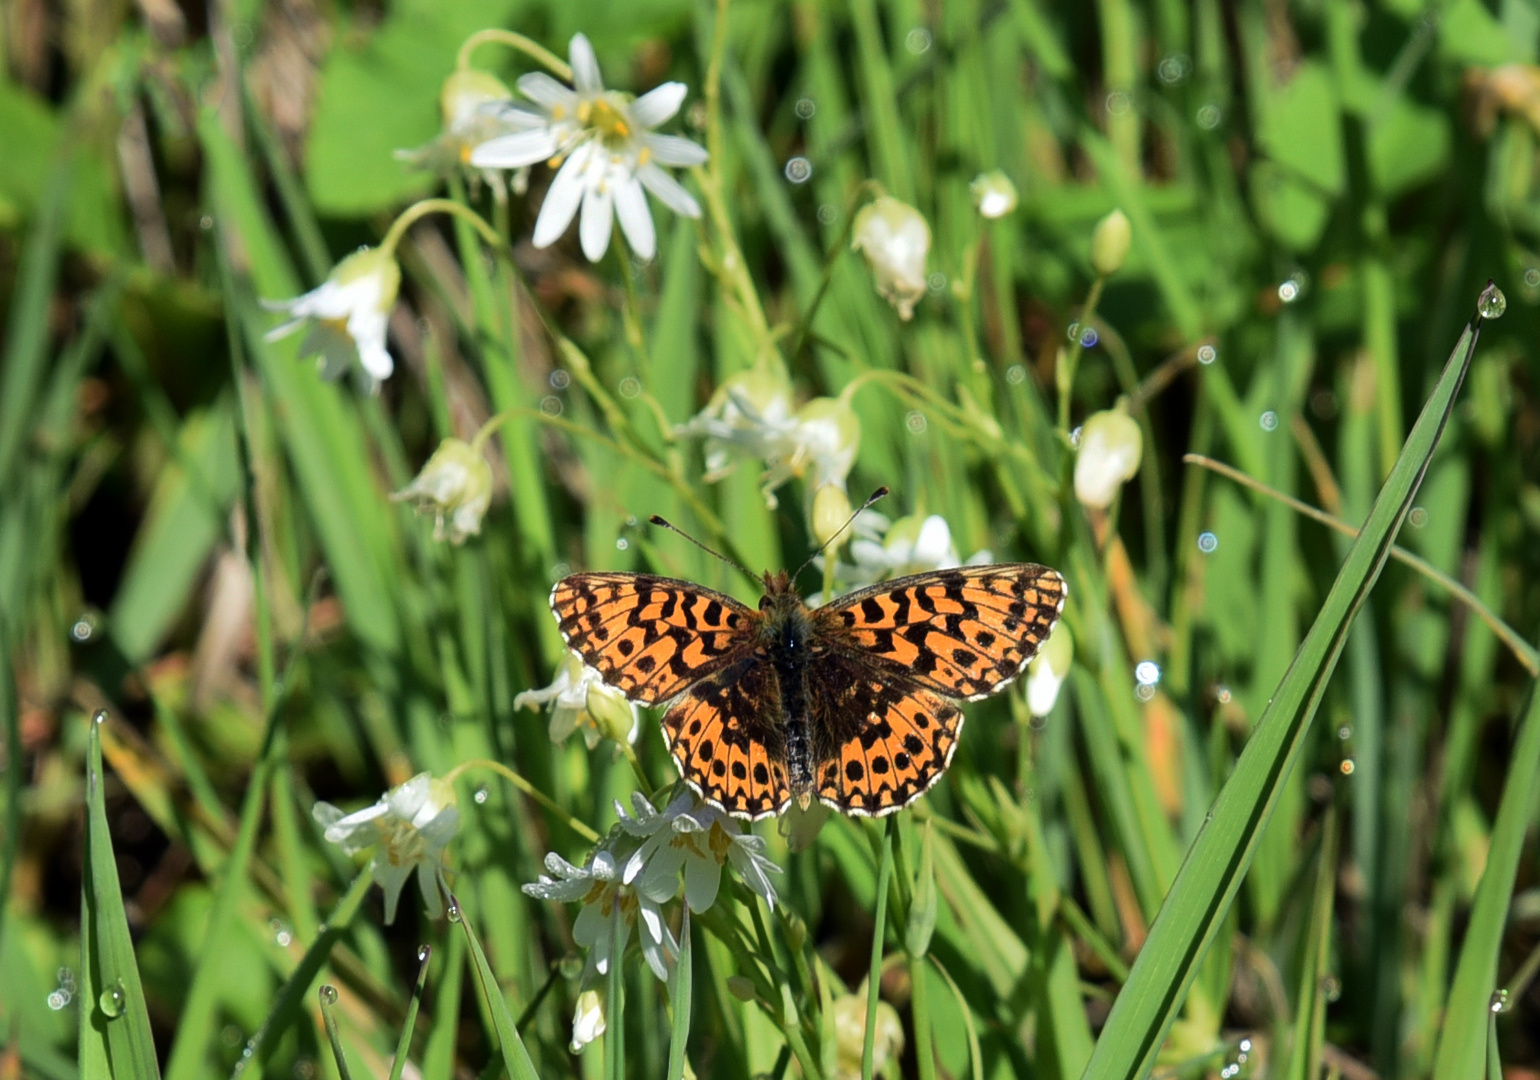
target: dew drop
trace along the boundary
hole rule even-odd
[[[1337,737],[1342,741],[1347,741],[1352,737],[1353,731],[1352,726],[1348,724],[1344,724],[1337,730]]]
[[[1215,689],[1215,699],[1218,704],[1223,705],[1229,704],[1233,699],[1232,691],[1226,686],[1222,684]]]
[[[912,54],[919,55],[928,51],[931,47],[933,40],[931,33],[923,28],[914,28],[908,32],[905,38],[905,46]]]
[[[1200,551],[1206,554],[1214,552],[1217,548],[1218,544],[1217,536],[1214,533],[1207,531],[1200,533],[1197,539],[1197,545]]]
[[[47,996],[46,1002],[49,1008],[54,1011],[60,1011],[69,1005],[73,996],[70,992],[60,989],[56,989]]]
[[[94,619],[89,615],[83,614],[71,625],[70,634],[73,641],[82,644],[89,642],[94,635],[96,627]]]
[[[1492,1014],[1499,1014],[1507,1012],[1509,1004],[1509,991],[1505,988],[1499,988],[1493,992],[1489,1000],[1489,1009]]]
[[[933,293],[940,293],[946,288],[948,279],[944,273],[937,271],[930,274],[927,279],[927,287]]]
[[[1070,433],[1070,440],[1073,448],[1078,449],[1081,442],[1083,430],[1083,426],[1076,426]]]
[[[806,157],[796,156],[789,159],[784,166],[784,175],[789,182],[799,185],[805,183],[811,178],[813,171],[811,163]]]
[[[208,215],[203,215],[199,220],[199,226],[201,230],[206,231],[212,230],[214,223],[212,216]]]
[[[418,948],[417,956],[420,963],[427,963],[431,957],[431,946],[427,944],[423,944]]]
[[[838,210],[833,204],[825,203],[819,206],[817,212],[817,219],[821,225],[831,225],[838,219]]]
[[[553,395],[548,395],[541,399],[540,408],[546,414],[552,416],[559,416],[563,410],[563,404],[560,399]]]
[[[1181,53],[1176,53],[1167,56],[1161,60],[1157,66],[1157,76],[1164,84],[1171,85],[1179,83],[1186,79],[1190,70],[1190,62],[1187,56]]]
[[[628,376],[620,380],[618,388],[620,395],[627,399],[634,399],[640,395],[642,388],[640,381],[633,376]]]
[[[1144,660],[1137,664],[1135,670],[1135,677],[1138,684],[1153,686],[1161,680],[1161,669],[1154,661]]]
[[[551,387],[559,391],[564,390],[570,386],[571,380],[571,375],[566,370],[558,368],[552,371],[549,377],[549,382]]]
[[[1214,346],[1205,344],[1199,347],[1196,353],[1197,361],[1201,364],[1206,366],[1215,362],[1218,357],[1217,351]]]
[[[108,718],[107,710],[98,710],[93,716],[93,723],[97,725],[101,725],[105,723]]]
[[[1153,699],[1156,694],[1156,688],[1152,685],[1140,683],[1135,688],[1135,695],[1138,700],[1142,702],[1147,702]]]
[[[1419,505],[1411,509],[1408,515],[1408,521],[1413,527],[1420,528],[1425,527],[1429,520],[1429,515],[1427,510]]]
[[[1066,336],[1069,341],[1074,342],[1079,340],[1081,331],[1081,324],[1077,321],[1069,324],[1066,330]]]
[[[551,578],[553,581],[562,579],[571,574],[572,568],[570,564],[564,561],[560,561],[551,565],[550,572]]]
[[[1083,348],[1089,349],[1094,347],[1099,342],[1099,336],[1094,328],[1087,327],[1082,332],[1080,336],[1080,343]]]
[[[486,803],[489,797],[489,791],[487,787],[483,786],[477,788],[473,795],[473,799],[478,805],[482,805]]]
[[[794,106],[794,112],[801,119],[805,120],[810,119],[815,115],[817,107],[815,100],[810,97],[805,96],[798,99]]]
[[[127,994],[120,980],[116,980],[103,990],[99,996],[98,1004],[103,1014],[110,1019],[116,1019],[124,1013],[127,1002]]]
[[[323,1006],[331,1006],[336,1004],[338,1000],[338,992],[334,986],[330,984],[323,984],[319,989],[319,994],[321,1002]]]
[[[446,913],[450,922],[457,923],[461,922],[462,916],[460,907],[456,898],[451,896],[448,903]]]
[[[1299,294],[1299,288],[1298,283],[1291,279],[1288,279],[1278,285],[1277,294],[1280,300],[1285,303],[1290,303],[1297,299]]]
[[[1013,364],[1008,367],[1005,374],[1006,381],[1013,385],[1018,385],[1025,381],[1026,373],[1024,366],[1020,364]]]
[[[907,430],[913,434],[921,434],[927,430],[928,422],[924,414],[917,410],[912,410],[907,413],[905,420]]]
[[[1352,758],[1344,758],[1340,763],[1339,770],[1343,776],[1352,776],[1356,770],[1356,764]]]
[[[1322,981],[1322,989],[1327,1001],[1332,1002],[1338,1001],[1341,997],[1342,991],[1342,985],[1339,979],[1333,975],[1326,975]]]
[[[628,550],[629,546],[628,538],[622,537],[617,539],[615,545],[617,550],[623,551]]]
[[[56,974],[60,987],[72,993],[76,987],[76,982],[73,970],[67,966],[61,966],[58,970]]]
[[[1205,104],[1196,111],[1195,121],[1199,127],[1205,130],[1212,130],[1218,127],[1222,119],[1222,113],[1219,107],[1213,104]]]
[[[1131,100],[1128,94],[1122,91],[1114,91],[1106,97],[1106,109],[1108,114],[1114,116],[1120,116],[1128,113],[1131,105]]]
[[[1531,288],[1540,288],[1540,268],[1530,267],[1524,273],[1523,278],[1526,285]]]
[[[1507,303],[1506,298],[1500,289],[1493,283],[1489,282],[1478,298],[1478,311],[1483,319],[1496,319],[1501,317],[1506,310]]]
[[[1259,422],[1260,426],[1264,431],[1271,432],[1277,429],[1278,423],[1278,417],[1276,412],[1272,410],[1267,410],[1260,415]]]

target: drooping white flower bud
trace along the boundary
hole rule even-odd
[[[842,485],[826,484],[819,487],[814,494],[811,515],[812,529],[815,540],[828,557],[848,540],[848,531],[841,532],[851,517],[852,509],[848,495]]]
[[[1122,484],[1137,473],[1142,455],[1142,434],[1138,425],[1124,410],[1115,409],[1097,413],[1087,419],[1082,429],[1074,475],[1075,496],[1085,507],[1103,510],[1110,506]]]
[[[1056,624],[1038,654],[1027,667],[1026,694],[1029,710],[1033,716],[1045,716],[1052,711],[1061,687],[1069,672],[1073,657],[1073,637],[1066,623],[1060,619]]]
[[[397,297],[401,272],[395,258],[383,249],[366,247],[343,259],[319,287],[291,300],[262,302],[269,310],[286,311],[292,318],[265,334],[271,342],[307,325],[309,331],[300,348],[301,355],[321,355],[323,379],[337,379],[355,362],[361,365],[375,386],[393,372],[393,359],[386,347],[387,319]]]
[[[432,514],[435,518],[434,538],[460,545],[469,536],[479,533],[482,518],[490,505],[493,484],[491,469],[480,452],[464,441],[454,438],[446,438],[410,484],[390,497],[395,501],[408,501],[422,514]]]
[[[873,275],[878,292],[894,306],[902,320],[910,320],[914,306],[927,290],[926,261],[931,241],[930,230],[924,218],[914,207],[888,196],[881,196],[862,208],[854,219],[852,248],[863,252]]]
[[[592,988],[579,993],[574,1014],[571,1040],[569,1046],[572,1053],[577,1054],[582,1052],[586,1046],[604,1034],[607,1028],[602,1001],[598,992]]]
[[[978,211],[985,219],[998,219],[1014,211],[1018,204],[1017,188],[1003,171],[997,169],[979,175],[972,181],[970,188]]]

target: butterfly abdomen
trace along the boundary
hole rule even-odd
[[[783,594],[779,603],[773,603],[764,628],[764,642],[779,688],[787,783],[793,797],[805,803],[811,796],[814,786],[814,767],[809,705],[808,668],[813,646],[813,630],[807,610],[795,596]]]

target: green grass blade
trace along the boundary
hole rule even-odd
[[[1532,686],[1512,755],[1508,775],[1494,825],[1487,861],[1474,899],[1469,930],[1462,946],[1446,1010],[1443,1033],[1434,1062],[1433,1080],[1475,1076],[1482,1070],[1482,1059],[1487,1052],[1487,1032],[1501,946],[1530,815],[1540,777],[1540,693]]]
[[[82,895],[82,997],[80,1001],[82,1076],[95,1075],[99,1066],[113,1076],[146,1080],[160,1075],[132,938],[129,929],[106,815],[100,730],[106,714],[98,713],[91,723],[88,736],[86,849]]]
[[[666,1077],[670,1080],[682,1080],[687,1062],[686,1051],[691,1022],[693,983],[690,913],[687,904],[684,910],[679,940],[679,950],[671,983],[669,997],[673,1007],[671,1039]]]
[[[1475,346],[1480,322],[1477,316],[1462,334],[1309,632],[1260,719],[1193,844],[1113,1008],[1084,1076],[1100,1080],[1147,1077],[1205,956],[1222,925],[1255,854],[1260,835],[1299,756],[1315,712],[1357,612],[1376,581],[1449,418]]]
[[[459,921],[471,954],[473,970],[480,990],[497,1032],[501,1055],[509,1076],[516,1080],[538,1080],[535,1068],[517,1028],[504,996],[477,937],[458,901],[451,896],[450,905],[451,914]]]

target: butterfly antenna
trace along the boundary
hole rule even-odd
[[[736,568],[746,575],[757,586],[763,586],[763,580],[761,576],[755,574],[735,559],[721,553],[710,547],[695,537],[674,525],[659,515],[654,514],[649,519],[651,524],[668,529],[681,536],[702,550],[727,564]]]
[[[889,487],[881,486],[874,491],[859,508],[854,511],[841,527],[822,544],[798,569],[792,576],[793,581],[821,554],[850,527],[859,515],[871,506],[889,494]]]

